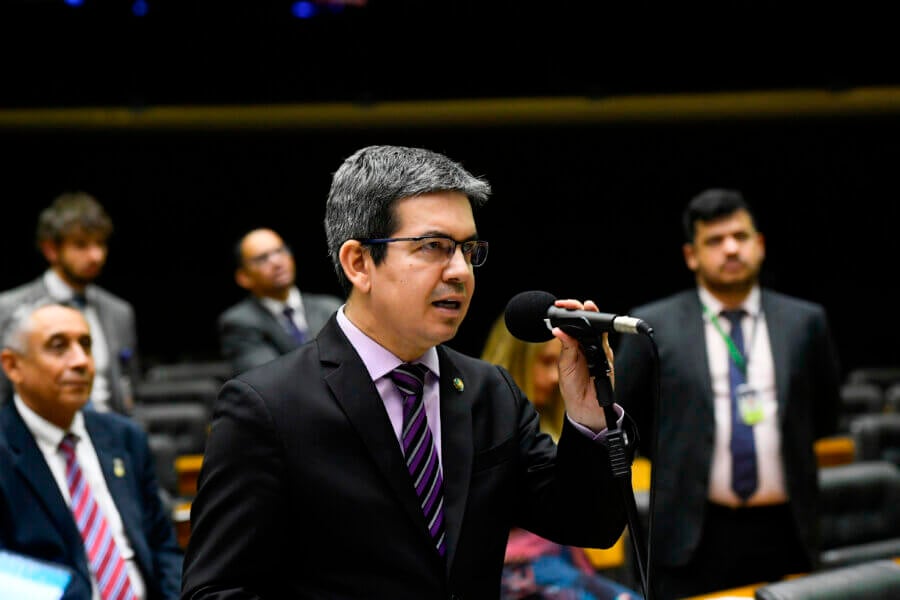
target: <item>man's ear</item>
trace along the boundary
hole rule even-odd
[[[19,363],[20,357],[14,352],[8,349],[4,349],[0,354],[0,363],[9,380],[14,383],[17,383],[20,379]]]
[[[59,252],[58,244],[52,240],[44,240],[40,242],[39,247],[47,262],[52,265],[57,263]]]
[[[341,247],[339,253],[340,261],[345,274],[352,284],[356,288],[363,292],[368,292],[371,286],[371,271],[374,266],[370,254],[365,247],[358,240],[347,240]]]
[[[252,287],[252,283],[251,279],[243,267],[242,267],[235,270],[234,278],[236,282],[240,287],[248,290]]]
[[[682,248],[683,252],[684,259],[687,266],[692,272],[696,272],[698,268],[698,262],[695,255],[694,250],[693,244],[685,243]]]

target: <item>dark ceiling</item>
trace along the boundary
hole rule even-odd
[[[224,104],[410,100],[526,96],[593,96],[756,89],[828,88],[900,84],[900,71],[892,37],[878,35],[879,25],[894,22],[875,14],[817,7],[815,11],[730,3],[728,9],[696,11],[664,9],[648,3],[490,1],[458,0],[369,0],[364,6],[347,6],[340,10],[320,7],[318,16],[305,20],[292,17],[290,0],[216,2],[209,0],[144,0],[148,14],[139,18],[132,13],[133,0],[84,0],[81,6],[69,6],[62,0],[5,0],[0,3],[0,49],[4,57],[0,96],[0,108],[142,105]]]

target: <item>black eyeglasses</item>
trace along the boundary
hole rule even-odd
[[[292,254],[290,249],[286,244],[263,253],[247,258],[246,261],[256,267],[262,266],[264,264],[272,258],[279,257]]]
[[[413,242],[417,244],[416,251],[424,260],[430,263],[448,263],[459,246],[466,261],[474,267],[482,266],[486,260],[488,252],[488,242],[481,240],[470,240],[459,242],[447,236],[420,236],[416,237],[383,238],[373,239],[357,239],[363,245],[385,244],[395,242]]]

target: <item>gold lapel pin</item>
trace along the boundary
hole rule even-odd
[[[457,377],[452,379],[452,384],[453,386],[456,391],[460,392],[464,391],[464,384],[461,378]]]
[[[121,478],[125,476],[125,469],[123,460],[117,457],[113,459],[113,469],[115,476]]]

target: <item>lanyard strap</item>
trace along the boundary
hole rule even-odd
[[[730,356],[735,365],[741,370],[745,377],[747,376],[747,358],[739,351],[730,335],[724,331],[717,316],[709,310],[707,306],[702,305],[704,314],[708,317],[715,328],[725,342]],[[752,337],[748,349],[752,346],[752,342],[755,338],[756,319],[754,317],[754,325]]]

